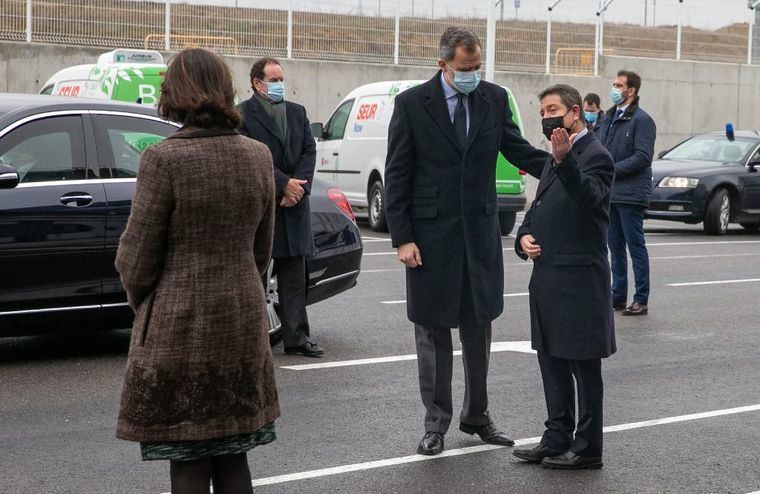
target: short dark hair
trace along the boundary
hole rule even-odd
[[[276,65],[281,67],[280,63],[277,59],[270,57],[265,57],[256,61],[252,66],[250,72],[250,80],[252,84],[254,79],[264,80],[265,74],[265,70],[266,66],[271,65]],[[252,89],[256,92],[255,88]]]
[[[467,53],[474,53],[479,47],[482,49],[480,40],[476,34],[471,30],[461,26],[454,25],[447,28],[440,38],[439,47],[439,58],[447,62],[454,60],[457,47],[463,47]]]
[[[235,95],[231,73],[224,61],[218,55],[197,47],[181,51],[170,61],[164,78],[161,85],[161,94],[158,104],[158,113],[163,118],[189,126],[205,128],[222,128],[237,129],[241,122],[241,117],[234,103]]]
[[[564,84],[556,84],[558,85],[553,85],[543,90],[539,95],[539,100],[543,100],[547,95],[558,95],[560,98],[563,105],[569,110],[574,106],[578,106],[582,110],[582,98],[578,90],[571,86]],[[582,111],[580,113],[580,120],[585,122],[585,118]]]
[[[584,102],[599,107],[601,106],[601,100],[599,95],[595,93],[589,93],[584,97]]]
[[[637,98],[640,92],[641,84],[641,77],[636,73],[632,71],[626,70],[620,70],[617,74],[618,77],[626,77],[626,85],[635,89]]]

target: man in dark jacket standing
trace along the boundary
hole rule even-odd
[[[511,161],[528,170],[542,168],[548,154],[531,146],[513,123],[507,93],[503,88],[480,80],[481,43],[473,31],[460,27],[451,27],[441,36],[439,70],[431,80],[397,95],[390,125],[385,175],[386,191],[386,212],[393,246],[398,249],[398,259],[406,266],[408,318],[414,323],[421,395],[426,410],[425,423],[426,432],[417,449],[420,454],[434,455],[443,451],[444,439],[452,418],[451,384],[453,359],[451,328],[459,327],[465,373],[465,394],[459,429],[478,436],[488,444],[513,445],[513,441],[494,426],[488,410],[487,377],[491,340],[491,324],[503,311],[503,265],[495,189],[495,163],[499,150]]]
[[[546,161],[534,201],[518,231],[515,246],[518,256],[534,263],[530,286],[530,301],[532,346],[538,354],[548,413],[545,432],[538,447],[513,451],[514,455],[525,460],[560,469],[600,468],[602,464],[603,386],[600,361],[616,351],[613,314],[611,310],[610,269],[607,257],[607,229],[609,221],[610,189],[614,174],[613,159],[587,127],[581,112],[581,97],[577,90],[567,85],[555,85],[540,94],[543,133],[552,141],[552,157]],[[574,377],[577,385],[579,415],[576,429]]]
[[[609,240],[613,280],[612,285],[612,301],[614,310],[623,310],[623,316],[647,315],[650,286],[649,271],[649,258],[643,228],[644,214],[649,202],[652,186],[652,163],[656,133],[655,121],[639,106],[639,94],[642,80],[635,72],[621,70],[614,81],[610,94],[614,105],[608,112],[607,121],[596,135],[615,160],[615,181],[613,187],[610,215]],[[628,287],[626,246],[631,255],[636,289],[632,304],[627,306]]]
[[[597,132],[603,127],[606,120],[606,113],[601,108],[601,100],[598,94],[594,93],[588,93],[584,98],[583,105],[584,116],[588,129]]]
[[[273,156],[277,202],[273,247],[274,273],[277,274],[279,303],[285,352],[289,354],[300,354],[313,357],[321,356],[324,352],[320,347],[309,340],[309,324],[306,311],[306,284],[305,257],[313,250],[313,238],[310,221],[309,197],[315,166],[316,150],[305,108],[295,103],[284,100],[284,73],[278,61],[271,58],[263,58],[252,65],[250,77],[254,95],[239,106],[243,119],[240,133],[266,144]]]

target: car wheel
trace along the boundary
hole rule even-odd
[[[270,345],[274,346],[282,340],[282,327],[280,318],[278,314],[279,305],[278,302],[278,293],[277,276],[273,274],[273,261],[270,262],[265,275],[264,283],[267,307],[267,311],[269,323],[269,335]]]
[[[751,231],[756,231],[760,230],[760,223],[745,223],[740,223],[740,225],[745,229]]]
[[[382,182],[378,181],[372,185],[368,198],[369,210],[368,214],[370,226],[373,231],[380,232],[386,232],[388,231],[384,206],[384,188]]]
[[[498,215],[500,229],[500,233],[502,236],[506,236],[510,234],[515,226],[516,220],[516,212],[511,212],[501,211]]]
[[[704,231],[709,235],[721,235],[725,234],[728,228],[730,220],[730,197],[726,189],[718,189],[711,198],[708,204],[703,223]]]

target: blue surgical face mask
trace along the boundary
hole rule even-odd
[[[610,97],[613,103],[613,104],[618,105],[624,102],[626,100],[625,99],[622,94],[622,90],[613,87],[610,92]]]
[[[453,87],[464,94],[470,94],[476,89],[481,81],[480,71],[476,70],[474,71],[454,71]]]
[[[271,82],[267,83],[267,95],[269,99],[276,103],[280,102],[284,99],[285,89],[284,82]]]
[[[592,112],[584,111],[584,115],[585,119],[587,122],[592,124],[596,122],[597,118],[597,114],[596,112]]]

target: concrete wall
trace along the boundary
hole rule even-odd
[[[536,94],[544,87],[561,82],[576,86],[581,93],[596,92],[601,96],[604,107],[610,105],[608,94],[612,80],[619,69],[626,68],[637,72],[642,76],[641,106],[654,118],[658,129],[656,152],[667,149],[692,134],[723,129],[726,122],[733,122],[736,129],[758,129],[760,112],[760,66],[618,57],[602,57],[600,77],[550,76],[496,72],[496,82],[510,87],[518,100],[529,141],[549,149],[541,131]],[[349,91],[362,84],[384,80],[403,79],[427,79],[435,73],[435,66],[419,67],[303,60],[282,60],[286,75],[287,98],[305,105],[312,121],[326,121],[337,104]],[[93,62],[105,49],[70,46],[0,42],[0,91],[29,93],[37,92],[49,77],[62,68],[73,65]],[[248,98],[251,92],[248,75],[253,59],[249,57],[225,56],[233,72],[240,98]]]

